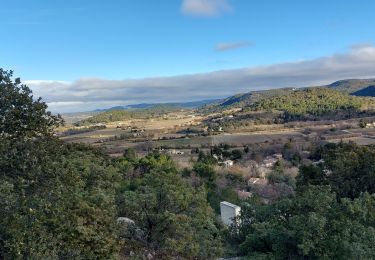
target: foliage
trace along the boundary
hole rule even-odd
[[[51,138],[23,141],[14,141],[2,140],[0,147],[0,166],[1,202],[7,204],[0,207],[0,254],[4,257],[9,259],[26,258],[30,259],[51,258],[106,258],[115,255],[118,247],[115,223],[115,216],[114,191],[117,175],[116,170],[110,166],[106,157],[83,146],[68,145]]]
[[[126,241],[125,246],[132,245],[131,250],[136,250],[139,255],[146,251],[152,251],[157,258],[168,258],[210,259],[220,254],[221,250],[221,241],[218,229],[213,221],[214,217],[211,209],[207,203],[205,190],[203,187],[195,188],[191,187],[182,177],[177,174],[174,164],[168,160],[164,160],[162,156],[156,156],[152,155],[150,156],[159,162],[153,167],[149,167],[147,173],[138,180],[138,184],[136,188],[123,191],[119,196],[119,209],[120,215],[133,219],[138,227],[144,232],[144,238],[139,241]],[[150,157],[147,161],[154,161]]]
[[[228,109],[235,108],[240,108],[248,106],[263,99],[271,98],[275,96],[286,95],[294,91],[290,88],[282,88],[280,89],[276,89],[260,91],[252,91],[247,93],[235,95],[211,104],[206,105],[200,108],[198,112],[207,113],[220,112]]]
[[[109,158],[97,150],[81,145],[75,145],[67,144],[53,137],[54,129],[62,123],[61,117],[52,115],[47,109],[47,105],[40,99],[34,100],[31,90],[26,85],[22,85],[19,79],[12,81],[12,72],[0,71],[0,89],[1,93],[0,112],[0,229],[0,259],[75,259],[79,258],[94,259],[112,258],[118,254],[114,192],[117,181],[117,170],[111,166]]]
[[[193,168],[194,170],[197,174],[199,176],[202,178],[206,179],[207,181],[212,182],[216,179],[216,173],[212,165],[207,163],[201,162],[197,162],[194,166]]]
[[[134,148],[127,148],[124,150],[123,157],[126,159],[134,162],[135,160],[136,162],[137,157],[136,150],[135,152]]]
[[[232,227],[229,240],[239,253],[252,259],[373,259],[375,255],[373,248],[375,241],[375,208],[374,179],[375,146],[359,146],[352,143],[346,144],[340,143],[338,144],[330,144],[317,148],[312,158],[320,161],[319,165],[302,165],[297,180],[297,192],[294,197],[285,198],[272,204],[246,203],[242,205],[240,221],[241,225],[237,228]],[[275,165],[270,178],[275,182],[279,181],[282,174],[282,165]]]
[[[348,199],[336,200],[336,194],[332,193],[329,187],[319,186],[309,186],[294,198],[284,199],[272,205],[265,205],[247,204],[242,209],[240,228],[232,230],[231,241],[239,246],[239,252],[252,258],[267,259],[373,259],[375,255],[373,248],[375,241],[375,196],[365,193],[353,201]]]
[[[280,183],[284,183],[291,187],[295,188],[295,180],[290,176],[285,174],[284,171],[284,167],[281,161],[277,161],[273,168],[271,172],[267,177],[269,183],[272,184]]]
[[[12,80],[13,72],[11,71],[6,71],[0,68],[0,137],[15,138],[29,138],[41,136],[52,135],[54,130],[57,126],[62,125],[63,121],[60,115],[56,116],[47,111],[47,106],[40,97],[35,100],[30,89],[26,85],[22,84],[19,78]]]
[[[360,111],[364,106],[368,106],[368,99],[350,96],[337,91],[325,88],[307,88],[309,89],[297,90],[287,95],[283,95],[261,100],[251,105],[249,108],[255,111],[267,110],[276,111],[284,111],[284,118],[290,120],[310,118],[325,116],[328,114],[333,114],[338,112],[347,113],[352,113]]]
[[[234,149],[233,151],[232,149],[232,154],[230,158],[233,160],[240,160],[242,158],[243,154],[243,152],[242,151],[238,149]]]
[[[318,159],[322,159],[323,163],[319,166],[302,167],[298,179],[299,186],[312,184],[317,185],[328,183],[337,194],[340,197],[356,198],[363,192],[375,193],[375,146],[359,146],[353,143],[341,143],[337,144],[331,144],[318,148],[314,156]]]

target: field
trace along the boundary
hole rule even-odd
[[[357,119],[352,119],[336,121],[310,121],[281,124],[258,125],[227,132],[209,132],[202,122],[208,118],[195,113],[190,110],[182,110],[177,112],[172,112],[157,118],[143,119],[135,119],[124,121],[113,122],[105,125],[104,129],[64,136],[60,138],[68,142],[81,142],[104,148],[111,156],[119,156],[127,148],[133,148],[140,154],[144,154],[154,149],[178,149],[183,152],[183,156],[174,156],[178,162],[187,165],[191,157],[190,153],[193,148],[208,149],[213,146],[223,144],[238,148],[252,146],[256,149],[260,147],[282,147],[285,143],[292,142],[304,149],[314,142],[331,142],[336,143],[342,141],[347,142],[351,141],[361,145],[375,144],[375,128],[359,128]],[[198,128],[198,133],[187,133],[186,129]],[[369,122],[374,118],[368,118]]]

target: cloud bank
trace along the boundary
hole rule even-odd
[[[224,97],[243,92],[282,87],[303,87],[330,83],[339,79],[356,78],[366,78],[375,77],[375,47],[371,45],[358,45],[351,48],[348,52],[314,59],[295,62],[289,62],[259,67],[244,68],[197,74],[184,75],[169,77],[158,77],[138,79],[111,80],[96,78],[85,78],[72,82],[50,81],[30,81],[26,82],[32,89],[36,96],[42,96],[49,105],[50,109],[55,112],[61,112],[84,111],[121,105],[140,103],[173,102],[181,102]]]
[[[181,8],[181,12],[186,15],[196,16],[207,17],[213,17],[218,16],[225,13],[231,12],[233,9],[227,0],[183,0],[182,3]]]
[[[222,43],[217,44],[215,47],[215,51],[222,52],[222,51],[226,51],[241,48],[248,47],[252,45],[250,42],[245,41],[241,41],[241,42]]]

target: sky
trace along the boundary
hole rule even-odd
[[[0,67],[14,70],[15,76],[19,77],[32,88],[36,96],[42,96],[53,112],[85,111],[127,104],[190,101],[220,98],[239,93],[254,90],[284,87],[302,87],[329,83],[339,79],[375,77],[375,20],[373,16],[375,0],[318,0],[310,1],[288,0],[103,0],[14,0],[10,1],[0,0],[0,23],[2,34],[0,46]]]

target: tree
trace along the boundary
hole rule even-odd
[[[137,158],[137,154],[135,150],[133,149],[135,148],[127,148],[124,150],[123,157],[126,159],[130,161],[135,161]]]
[[[336,195],[326,186],[310,186],[299,192],[295,198],[285,199],[270,205],[249,204],[242,206],[240,228],[232,230],[231,242],[239,245],[239,252],[244,255],[260,259],[373,259],[375,255],[373,248],[375,241],[375,231],[374,227],[375,215],[375,196],[365,193],[353,201],[348,199],[336,200]]]
[[[212,164],[201,162],[196,162],[193,168],[197,175],[204,179],[205,179],[210,182],[213,182],[216,178],[216,173]]]
[[[353,143],[341,143],[337,144],[328,144],[322,147],[317,148],[313,156],[317,159],[322,159],[323,161],[322,165],[318,167],[302,167],[300,176],[297,179],[300,185],[304,185],[308,184],[319,185],[329,184],[339,197],[348,197],[354,199],[364,192],[375,193],[375,146],[360,146]]]
[[[40,97],[35,100],[30,89],[26,85],[22,84],[19,78],[12,80],[13,72],[11,71],[6,71],[0,68],[0,137],[13,138],[28,138],[40,136],[48,136],[52,135],[55,128],[63,123],[63,121],[60,115],[56,116],[47,111],[47,106]]]
[[[296,183],[298,187],[302,187],[310,185],[327,185],[329,184],[328,180],[328,176],[323,171],[322,167],[312,165],[306,166],[308,165],[304,165],[300,167],[298,176],[296,178]]]
[[[21,257],[27,259],[54,258],[106,258],[116,255],[118,247],[116,228],[116,217],[114,193],[118,177],[116,169],[111,166],[108,159],[96,151],[80,145],[68,145],[53,138],[17,141],[11,141],[2,140],[0,147],[0,181],[2,190],[1,199],[6,205],[0,207],[0,254],[7,259],[17,259]]]
[[[221,253],[221,243],[219,231],[213,220],[214,218],[212,210],[207,203],[206,198],[206,193],[203,187],[193,188],[180,176],[173,171],[166,170],[169,166],[153,168],[141,178],[139,184],[135,189],[125,191],[119,195],[119,207],[120,215],[132,219],[143,234],[143,238],[137,241],[134,237],[125,241],[125,248],[136,252],[140,257],[146,252],[153,252],[156,258],[161,259],[167,258],[210,259],[215,257]]]
[[[118,253],[118,244],[116,228],[115,191],[118,180],[117,170],[112,166],[109,158],[100,151],[83,145],[76,145],[64,143],[53,136],[54,129],[62,123],[61,117],[52,115],[47,109],[47,105],[39,98],[34,100],[31,90],[26,85],[22,85],[19,79],[12,81],[12,73],[0,69],[0,231],[0,259],[97,259],[114,258]]]
[[[242,151],[238,149],[234,149],[233,151],[232,149],[231,159],[234,160],[240,160],[242,158],[243,154],[243,152]]]

